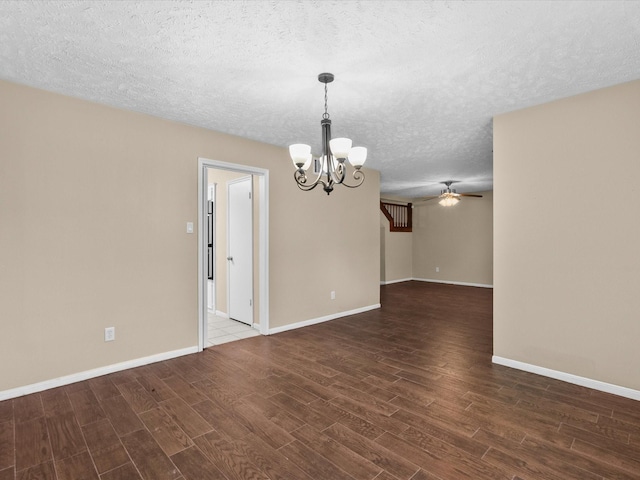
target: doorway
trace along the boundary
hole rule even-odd
[[[208,192],[210,184],[209,179],[210,170],[219,171],[232,178],[237,177],[253,178],[251,195],[255,205],[255,230],[258,234],[250,238],[256,238],[257,247],[255,250],[257,258],[253,274],[256,281],[251,284],[256,286],[251,292],[251,296],[243,301],[251,307],[250,313],[234,311],[226,293],[222,298],[218,295],[215,314],[240,316],[239,320],[248,324],[255,323],[261,334],[269,334],[268,263],[268,170],[255,167],[200,158],[198,162],[198,260],[199,352],[207,346],[207,326],[210,313],[208,312],[209,284],[208,252],[209,242]],[[233,260],[227,260],[223,255],[230,257],[237,263],[233,250],[228,250],[228,246],[216,245],[218,264],[231,264]],[[226,183],[217,185],[217,198],[221,201],[227,199]],[[232,192],[236,183],[247,189],[247,182],[229,182]],[[218,274],[215,278],[217,283],[223,282],[226,286],[225,277]],[[217,209],[226,211],[226,207]],[[249,264],[253,267],[253,259]],[[228,292],[234,291],[232,286]]]

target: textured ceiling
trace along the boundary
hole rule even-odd
[[[253,1],[0,1],[0,78],[282,146],[298,142],[311,143],[318,152],[324,97],[316,74],[326,71],[336,74],[336,81],[329,85],[329,104],[334,136],[347,136],[370,150],[367,166],[381,170],[382,193],[411,196],[439,193],[441,180],[457,180],[459,193],[492,189],[492,117],[497,114],[640,78],[640,1],[532,1],[462,2],[400,1]]]

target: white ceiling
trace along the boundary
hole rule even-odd
[[[370,150],[367,166],[381,171],[382,193],[410,196],[438,194],[441,180],[457,180],[459,193],[492,189],[492,117],[497,114],[640,78],[640,1],[493,1],[489,2],[252,0],[246,1],[0,1],[0,78],[282,146],[297,142],[310,143],[318,152],[324,100],[323,85],[317,81],[317,74],[327,71],[336,74],[335,82],[329,85],[329,104],[334,136],[347,136]]]

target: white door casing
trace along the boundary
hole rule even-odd
[[[207,184],[207,192],[208,207],[212,210],[207,212],[208,221],[207,226],[207,258],[208,264],[207,268],[208,272],[207,291],[207,310],[214,313],[216,309],[216,292],[215,283],[217,280],[215,275],[216,267],[216,183]]]
[[[227,207],[227,248],[228,308],[229,318],[251,325],[253,324],[253,222],[252,177],[248,176],[231,181],[227,185],[228,202]]]

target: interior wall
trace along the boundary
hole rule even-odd
[[[364,186],[353,190],[339,187],[329,197],[321,191],[301,192],[294,184],[287,149],[0,81],[0,216],[3,226],[0,230],[0,317],[3,323],[0,338],[0,391],[14,388],[148,356],[197,346],[198,320],[197,234],[186,234],[186,222],[197,224],[198,157],[268,169],[270,173],[270,225],[269,248],[270,282],[270,328],[278,327],[379,304],[379,173],[368,169]],[[115,326],[115,342],[104,342],[104,327]],[[329,299],[331,290],[336,291],[336,300]]]
[[[483,198],[462,198],[458,204],[452,207],[443,207],[435,200],[415,204],[413,211],[413,278],[420,279],[464,283],[488,286],[493,285],[493,191],[479,192]]]
[[[355,189],[337,186],[330,195],[326,195],[320,187],[310,192],[303,192],[296,186],[290,169],[291,161],[285,157],[287,164],[279,185],[272,188],[283,188],[281,194],[289,199],[286,215],[278,215],[275,219],[272,213],[276,206],[270,205],[271,239],[277,236],[279,244],[285,246],[276,250],[271,246],[271,288],[274,288],[274,261],[285,261],[290,268],[279,272],[279,297],[271,296],[270,309],[275,312],[270,319],[270,328],[284,326],[300,319],[314,319],[320,317],[318,305],[323,305],[326,316],[355,309],[357,305],[366,306],[379,305],[380,250],[379,231],[379,171],[365,170],[366,179],[363,185]],[[331,299],[331,291],[335,292],[335,299]]]
[[[640,80],[497,116],[494,121],[495,243],[494,354],[500,357],[640,391],[640,350],[637,345],[640,335],[638,281],[640,277],[640,236],[638,180],[640,176]]]
[[[390,222],[380,210],[379,216],[380,218],[381,240],[381,283],[391,283],[402,280],[407,280],[412,278],[412,264],[413,238],[411,232],[390,232]]]
[[[380,280],[381,284],[385,283],[386,278],[385,261],[385,252],[386,248],[385,243],[385,229],[384,225],[381,219],[380,230],[380,271]]]

